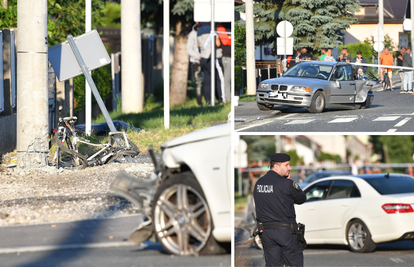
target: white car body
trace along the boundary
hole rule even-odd
[[[213,237],[220,242],[230,242],[232,230],[231,225],[231,194],[232,186],[231,161],[231,126],[229,123],[193,132],[164,143],[160,146],[163,150],[162,159],[164,166],[170,169],[178,168],[185,165],[191,170],[201,187],[204,193],[211,212],[212,218],[214,224]]]
[[[343,244],[348,245],[347,236],[347,228],[348,224],[351,220],[358,219],[364,222],[369,230],[374,243],[390,242],[402,239],[410,239],[414,240],[414,212],[389,214],[381,207],[385,204],[390,203],[400,203],[409,204],[414,208],[414,192],[401,194],[387,195],[382,195],[375,190],[370,184],[363,179],[357,177],[343,176],[320,179],[308,185],[304,190],[310,189],[313,185],[324,181],[335,180],[345,180],[354,182],[360,192],[361,197],[350,197],[331,199],[326,199],[306,202],[301,205],[295,205],[297,222],[304,223],[306,227],[305,232],[305,237],[308,244]]]

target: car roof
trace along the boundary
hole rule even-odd
[[[352,175],[352,177],[360,178],[364,180],[374,179],[383,178],[387,178],[388,175],[388,178],[403,177],[408,177],[413,178],[413,177],[408,175],[395,173],[380,173],[378,174],[366,174],[356,175]]]
[[[341,174],[346,173],[350,173],[349,171],[343,170],[327,170],[323,171],[316,171],[311,174],[316,173],[336,173]]]

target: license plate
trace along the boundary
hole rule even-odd
[[[273,97],[277,98],[278,97],[278,93],[276,92],[268,92],[268,97]]]

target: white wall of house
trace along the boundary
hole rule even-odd
[[[348,29],[346,31],[344,38],[344,43],[345,45],[358,42],[363,42],[367,38],[371,38],[374,31],[378,24],[354,24]],[[395,44],[395,46],[399,46],[400,38],[400,33],[404,33],[403,27],[403,23],[399,24],[384,24],[384,32],[390,36]],[[406,36],[407,40],[408,40],[408,35]]]

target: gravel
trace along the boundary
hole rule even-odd
[[[106,165],[86,168],[82,170],[69,167],[57,169],[55,165],[34,169],[0,168],[0,226],[24,224],[33,224],[112,217],[121,216],[140,212],[135,206],[125,199],[116,195],[110,191],[110,185],[119,171],[124,171],[140,179],[147,179],[154,168],[149,154],[135,157],[136,163],[126,163],[116,162]]]

